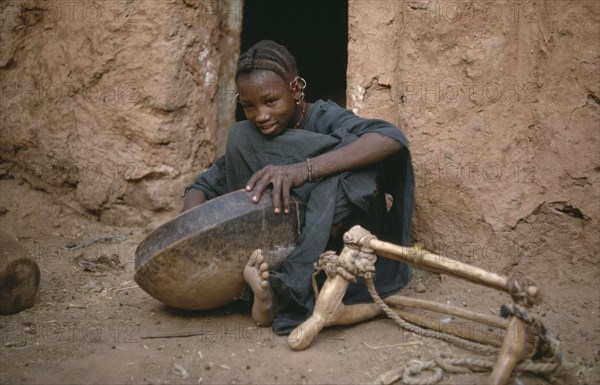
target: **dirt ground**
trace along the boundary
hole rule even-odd
[[[478,355],[438,340],[419,336],[400,329],[394,322],[382,316],[357,325],[325,329],[311,347],[304,351],[294,352],[289,349],[285,337],[277,336],[268,328],[259,328],[253,323],[247,306],[236,304],[211,312],[190,312],[171,309],[146,294],[133,281],[135,247],[158,223],[149,224],[146,229],[109,227],[62,206],[52,203],[44,192],[31,189],[26,183],[10,178],[0,180],[0,218],[2,229],[13,233],[39,264],[42,276],[35,306],[17,314],[0,317],[0,384],[176,384],[180,383],[197,384],[347,384],[372,383],[386,371],[433,358],[436,351],[459,357]],[[540,285],[546,301],[532,313],[541,317],[546,325],[560,336],[568,369],[560,384],[600,384],[600,295],[597,266],[593,281],[569,274],[559,279],[551,277]],[[507,295],[454,279],[417,271],[414,279],[401,293],[411,297],[433,299],[489,314],[498,312],[500,305],[510,301]],[[476,384],[484,382],[485,374],[447,375],[440,383],[457,384]],[[545,384],[544,379],[521,373],[513,380],[515,384]],[[101,237],[113,237],[110,241],[94,243],[86,247],[73,247]],[[485,331],[482,326],[470,324],[474,328]]]

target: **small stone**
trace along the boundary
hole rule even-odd
[[[190,377],[189,374],[185,368],[178,364],[173,364],[174,367],[180,376],[184,379],[186,379]]]
[[[0,207],[0,216],[3,215],[5,215],[8,211],[9,210],[5,207],[4,206]]]
[[[426,287],[425,286],[422,282],[418,282],[415,288],[415,291],[418,293],[422,293],[426,291]]]

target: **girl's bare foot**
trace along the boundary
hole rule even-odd
[[[268,266],[262,254],[262,250],[258,249],[253,252],[250,257],[247,264],[244,269],[243,274],[244,279],[251,288],[254,294],[254,301],[252,309],[252,316],[255,322],[260,326],[267,326],[271,325],[275,317],[277,309],[276,297],[268,281],[269,275]]]

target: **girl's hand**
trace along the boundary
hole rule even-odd
[[[253,192],[252,197],[252,201],[256,203],[260,200],[262,194],[269,184],[273,185],[272,194],[272,199],[275,214],[281,213],[281,203],[283,199],[283,213],[288,214],[290,210],[290,194],[292,189],[297,188],[305,184],[308,179],[308,169],[306,163],[297,163],[288,165],[269,165],[254,173],[246,185],[246,191]]]

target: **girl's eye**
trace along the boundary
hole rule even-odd
[[[252,108],[252,106],[247,104],[242,104],[242,108],[245,110],[248,110]]]
[[[269,105],[273,105],[275,102],[276,101],[272,99],[268,99],[267,101],[266,99],[266,104]]]

